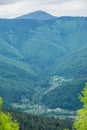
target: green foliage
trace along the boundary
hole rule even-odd
[[[80,100],[83,104],[83,107],[86,108],[87,108],[87,82],[86,85],[83,90],[82,93],[81,97],[80,95]]]
[[[0,130],[19,130],[19,125],[15,119],[13,122],[12,117],[9,112],[8,114],[7,112],[7,114],[2,112],[1,110],[0,112]],[[0,109],[2,106],[2,102],[3,102],[1,98],[0,99]]]
[[[0,112],[2,107],[3,101],[1,97],[0,96]]]
[[[77,111],[77,115],[74,122],[73,126],[75,130],[87,130],[87,82],[86,85],[83,90],[82,93],[82,95],[80,95],[80,100],[83,104],[83,107]]]

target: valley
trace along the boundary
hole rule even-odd
[[[82,106],[78,98],[78,97],[82,90],[87,80],[87,29],[86,31],[87,25],[87,17],[63,17],[53,18],[47,19],[44,14],[45,19],[36,19],[38,18],[33,19],[27,18],[23,16],[23,17],[12,19],[0,19],[0,95],[4,101],[4,107],[12,109],[16,109],[22,111],[30,113],[37,113],[43,115],[50,115],[54,116],[58,114],[58,116],[61,115],[61,116],[68,115],[73,117],[73,113]],[[41,11],[40,14],[41,16]]]

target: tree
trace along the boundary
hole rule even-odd
[[[87,130],[87,82],[86,84],[82,92],[82,93],[79,98],[80,98],[80,100],[83,104],[83,106],[81,110],[80,108],[77,112],[77,113],[73,126],[74,130]]]
[[[2,98],[0,96],[0,113],[1,111],[1,110],[3,102]]]
[[[1,97],[0,100],[0,130],[19,130],[19,125],[15,119],[13,122],[12,117],[9,112],[8,114],[7,112],[7,114],[3,112],[2,111],[2,107],[3,101]]]

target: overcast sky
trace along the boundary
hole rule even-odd
[[[47,12],[56,16],[87,16],[87,0],[0,0],[0,18],[12,18],[28,13],[38,10],[40,10],[47,11]]]

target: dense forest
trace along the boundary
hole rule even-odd
[[[73,123],[72,121],[68,119],[64,120],[65,119],[60,119],[52,117],[39,116],[35,115],[31,115],[26,113],[15,111],[9,111],[11,114],[14,120],[15,119],[16,119],[20,125],[20,130],[64,130],[65,128],[69,128],[67,129],[72,130],[72,123]]]

